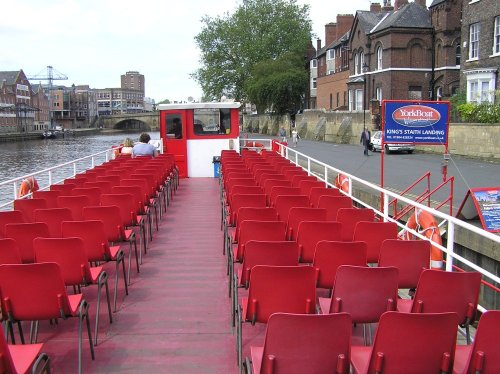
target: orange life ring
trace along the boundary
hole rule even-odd
[[[25,196],[39,189],[39,186],[36,180],[33,176],[32,176],[23,180],[19,188],[18,193],[18,198],[24,197]]]
[[[415,208],[415,213],[410,216],[405,226],[416,231],[424,236],[431,241],[431,269],[443,269],[443,252],[434,244],[442,245],[442,241],[438,225],[435,219],[429,212]],[[405,231],[404,238],[406,240],[412,240],[416,238],[409,231]]]
[[[335,186],[339,189],[347,193],[348,195],[349,191],[349,178],[343,174],[339,173],[335,180]]]

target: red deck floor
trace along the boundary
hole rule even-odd
[[[225,263],[222,253],[222,232],[220,228],[220,207],[217,178],[193,178],[183,180],[151,243],[142,265],[140,274],[136,274],[133,263],[132,280],[128,296],[124,298],[123,283],[119,277],[118,312],[113,314],[113,325],[109,324],[104,304],[101,310],[101,322],[98,345],[95,349],[96,361],[91,361],[88,343],[85,338],[83,371],[89,373],[139,372],[150,373],[233,373],[237,372],[235,338],[231,329]],[[49,326],[47,322],[41,322],[39,342],[45,342],[45,350],[50,356],[53,373],[72,373],[77,371],[77,319],[59,321],[58,326]],[[83,290],[91,307],[91,326],[93,331],[96,300],[96,291],[94,287]],[[114,264],[106,264],[111,280],[114,274]],[[115,283],[110,280],[110,292]]]

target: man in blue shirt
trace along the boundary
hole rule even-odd
[[[132,150],[132,157],[144,156],[148,156],[155,157],[159,154],[155,147],[151,144],[148,143],[151,139],[150,135],[147,133],[142,133],[139,138],[139,143],[135,144]]]

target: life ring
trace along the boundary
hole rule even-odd
[[[343,174],[339,173],[336,178],[335,181],[335,186],[339,189],[343,191],[348,194],[349,192],[349,178]]]
[[[32,176],[23,180],[19,188],[18,193],[18,198],[20,198],[25,196],[39,189],[39,186],[36,180],[33,176]]]
[[[442,245],[442,241],[438,225],[435,219],[429,212],[419,209],[415,209],[415,213],[410,216],[406,224],[407,228],[414,230],[423,235],[428,239],[431,240],[431,269],[443,269],[443,252],[434,244]],[[414,240],[416,237],[408,231],[405,231],[403,238],[406,240]]]

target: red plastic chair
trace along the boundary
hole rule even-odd
[[[308,197],[309,195],[310,202],[312,207],[318,207],[320,197],[323,196],[334,196],[338,197],[343,196],[337,188],[330,188],[323,186],[321,187],[312,187],[309,192]]]
[[[350,197],[346,196],[323,195],[319,197],[317,207],[322,208],[327,210],[327,220],[337,221],[338,211],[343,208],[352,208],[353,206],[352,200]]]
[[[347,241],[352,241],[354,233],[355,228],[358,222],[374,222],[374,212],[372,209],[368,209],[362,208],[363,209],[353,208],[343,208],[338,210],[337,215],[337,222],[342,223],[342,240]]]
[[[43,190],[39,190],[32,193],[32,197],[36,199],[42,199],[46,201],[47,208],[53,208],[57,207],[57,197],[61,195],[61,191]]]
[[[470,344],[470,335],[469,326],[474,320],[477,307],[482,275],[478,272],[449,272],[429,269],[422,272],[418,282],[415,294],[413,299],[399,299],[397,304],[398,310],[402,312],[421,313],[432,313],[453,312],[458,313],[459,323],[465,326],[466,330],[467,343]]]
[[[48,355],[42,352],[43,344],[13,345],[8,345],[4,337],[4,332],[2,327],[0,324],[0,366],[2,369],[2,373],[40,373],[50,373],[50,360]]]
[[[471,345],[456,345],[453,373],[458,374],[477,374],[500,373],[500,345],[498,342],[498,337],[500,333],[500,310],[492,310],[484,312],[480,319],[473,344]]]
[[[350,367],[351,319],[349,315],[345,313],[326,315],[315,315],[276,313],[269,318],[263,346],[251,346],[251,363],[247,357],[245,365],[248,373],[261,374],[259,373],[285,373],[348,374]]]
[[[264,187],[267,180],[271,179],[274,180],[278,180],[287,181],[291,186],[291,182],[289,180],[288,181],[284,175],[278,172],[270,172],[266,171],[268,172],[264,172],[261,174],[256,173],[255,180],[257,180],[258,185],[262,187]]]
[[[89,205],[94,205],[92,206],[100,205],[100,197],[102,193],[101,189],[97,187],[84,187],[84,184],[89,183],[87,182],[81,185],[81,187],[77,187],[72,190],[71,193],[72,196],[83,195],[87,196],[89,200]]]
[[[248,296],[241,299],[241,303],[237,309],[237,342],[238,362],[241,366],[242,358],[242,343],[243,323],[248,321],[253,325],[256,323],[266,323],[271,315],[278,312],[304,314],[315,314],[315,302],[316,298],[315,277],[315,271],[312,267],[304,266],[270,266],[258,265],[252,268],[249,287]]]
[[[15,240],[23,263],[34,263],[34,258],[33,239],[40,237],[50,237],[48,226],[44,223],[39,222],[35,223],[29,223],[7,224],[5,228],[5,234],[7,238],[11,238]]]
[[[315,250],[318,242],[325,240],[330,241],[336,241],[340,240],[342,227],[340,223],[328,221],[302,221],[299,225],[297,232],[297,241],[299,248],[299,261],[303,263],[309,263],[313,262]]]
[[[82,187],[85,188],[92,188],[96,187],[100,189],[101,190],[101,194],[106,193],[110,193],[113,186],[111,182],[107,181],[96,181],[92,182],[85,182]]]
[[[69,196],[71,195],[71,191],[75,186],[72,184],[54,184],[50,186],[50,190],[53,191],[58,191],[60,192],[60,196]]]
[[[84,221],[67,221],[62,223],[62,237],[77,237],[84,238],[83,242],[89,262],[102,262],[113,261],[116,263],[115,270],[114,305],[114,310],[116,313],[116,308],[118,284],[118,279],[120,262],[122,266],[125,294],[128,295],[128,289],[127,278],[124,259],[124,252],[120,245],[110,246],[105,231],[104,222],[97,220],[88,220]]]
[[[300,183],[304,181],[312,182],[316,182],[318,181],[317,177],[312,175],[308,175],[307,172],[303,172],[305,173],[303,174],[294,175],[291,180],[291,183],[293,187],[299,187],[300,189]]]
[[[312,265],[317,270],[317,287],[319,288],[332,289],[338,268],[342,265],[362,266],[366,266],[366,256],[367,250],[365,242],[353,242],[331,241],[318,241],[315,252]]]
[[[50,208],[48,209],[39,209],[35,210],[35,222],[42,222],[46,224],[49,230],[50,237],[57,238],[61,238],[61,223],[64,221],[72,221],[73,219],[72,213],[70,209],[66,208]]]
[[[48,208],[47,203],[44,199],[37,199],[31,198],[33,199],[18,199],[14,200],[13,209],[22,212],[25,222],[34,222],[34,211],[37,209],[44,209]]]
[[[57,199],[58,207],[63,208],[67,208],[71,210],[72,214],[74,220],[82,220],[83,218],[82,212],[84,207],[90,206],[90,199],[85,195],[73,195],[69,196],[59,196]]]
[[[380,256],[380,251],[382,244],[385,240],[398,238],[398,228],[395,222],[358,222],[355,227],[353,238],[352,241],[363,241],[367,243],[367,259],[368,263],[376,263]]]
[[[242,207],[266,207],[266,198],[264,194],[237,194],[232,197],[232,203],[231,210],[225,214],[225,221],[227,225],[232,226],[236,223],[238,214],[238,210]]]
[[[304,221],[327,221],[327,213],[326,209],[306,207],[292,207],[289,212],[287,223],[287,240],[296,240],[299,224]]]
[[[79,318],[78,337],[78,372],[82,373],[83,323],[85,319],[88,334],[88,338],[92,359],[95,359],[88,313],[88,305],[82,294],[68,295],[66,289],[59,266],[55,263],[38,263],[34,264],[17,264],[0,266],[0,290],[2,297],[2,310],[6,312],[8,326],[23,321],[33,321],[75,317]]]
[[[269,195],[270,206],[275,206],[276,198],[281,195],[300,195],[300,188],[296,187],[286,186],[273,186],[271,190],[270,197]],[[282,220],[286,220],[286,216],[285,218]]]
[[[270,205],[271,199],[271,193],[273,188],[278,186],[291,187],[291,183],[289,181],[281,179],[267,179],[262,187],[263,187],[267,200],[267,204]]]
[[[386,312],[381,317],[372,347],[356,346],[351,346],[351,361],[354,374],[368,373],[372,374],[379,373],[396,374],[449,373],[452,365],[456,342],[457,330],[457,317],[455,313],[445,313],[421,315],[393,312]]]
[[[308,207],[310,206],[308,197],[304,195],[281,195],[276,197],[275,201],[274,206],[278,212],[278,218],[285,222],[288,220],[288,216],[289,212],[292,207]]]
[[[15,240],[11,238],[4,238],[0,240],[0,264],[21,264],[22,262],[21,255],[20,255],[18,246]]]
[[[419,278],[423,270],[429,269],[430,263],[430,255],[431,247],[430,242],[422,240],[399,240],[389,239],[382,242],[378,266],[384,267],[391,266],[398,268],[399,276],[398,287],[405,289],[416,289]]]
[[[90,267],[82,237],[68,237],[64,238],[34,238],[35,259],[37,263],[44,263],[53,262],[59,265],[65,286],[71,286],[80,292],[81,286],[86,287],[93,284],[98,286],[95,329],[94,336],[94,345],[97,346],[97,341],[102,288],[105,288],[108,313],[110,324],[112,323],[112,316],[109,296],[108,277],[102,266]]]
[[[0,238],[4,238],[5,236],[5,226],[10,223],[25,223],[23,212],[15,210],[11,210],[13,211],[0,211]]]
[[[325,186],[325,182],[319,180],[315,177],[314,176],[314,180],[308,179],[306,180],[302,179],[298,182],[298,186],[301,190],[301,194],[308,196],[310,196],[310,195],[312,188],[324,188]]]

